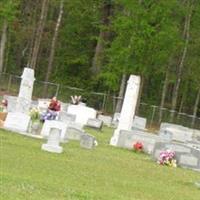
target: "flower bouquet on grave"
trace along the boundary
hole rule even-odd
[[[143,152],[143,144],[141,142],[137,142],[133,144],[133,148],[135,152]]]
[[[74,95],[76,96],[71,96],[71,103],[75,105],[78,105],[81,101],[82,97],[80,96],[78,96]]]
[[[39,121],[40,121],[40,110],[37,108],[32,108],[29,113],[29,114],[31,118],[32,122]]]
[[[47,112],[41,114],[41,118],[40,116],[41,121],[45,122],[43,121],[47,120],[56,120],[56,119],[58,116],[58,112],[53,111],[49,109],[48,108]]]
[[[170,150],[165,150],[167,151],[162,151],[159,156],[158,163],[158,164],[163,165],[169,166],[172,167],[177,167],[177,165],[175,157],[175,152]]]
[[[40,127],[40,110],[37,108],[32,108],[29,113],[29,115],[31,118],[31,122],[29,128],[29,132],[36,134],[38,131]]]

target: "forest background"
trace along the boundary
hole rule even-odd
[[[118,97],[115,109],[116,113],[120,111],[126,84],[129,74],[141,75],[141,87],[140,102],[156,105],[180,112],[185,112],[194,116],[200,116],[199,102],[200,98],[200,0],[194,0],[73,0],[0,0],[0,73],[7,73],[20,75],[24,67],[30,67],[34,69],[38,80],[81,88],[87,91],[103,92]],[[44,85],[44,92],[47,90]]]

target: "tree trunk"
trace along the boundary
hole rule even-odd
[[[121,82],[120,89],[118,96],[117,103],[115,111],[116,112],[120,113],[121,111],[123,100],[124,95],[125,91],[126,83],[127,79],[127,75],[125,74],[123,74]]]
[[[136,109],[136,115],[139,115],[139,110],[142,96],[143,89],[144,83],[144,78],[145,77],[141,76],[141,80],[139,93],[138,98]]]
[[[34,69],[36,68],[36,64],[39,50],[40,45],[42,36],[45,23],[46,17],[47,17],[48,7],[49,0],[43,0],[42,4],[42,8],[40,18],[36,32],[34,45],[33,50],[32,56],[30,62],[30,66],[33,70]]]
[[[104,58],[104,51],[107,40],[108,41],[110,33],[109,31],[105,30],[105,27],[108,27],[110,23],[111,9],[112,9],[111,2],[109,1],[105,1],[103,2],[102,13],[102,26],[104,26],[100,28],[100,31],[99,36],[95,50],[95,54],[93,60],[91,70],[94,75],[97,75],[100,71],[103,64]]]
[[[198,107],[200,100],[200,88],[199,88],[196,99],[193,112],[193,117],[191,126],[194,127],[195,121],[195,119],[197,115]]]
[[[2,32],[0,46],[0,73],[1,73],[3,72],[4,58],[6,44],[7,38],[7,23],[5,20],[3,25]]]
[[[60,3],[60,7],[59,14],[57,20],[52,41],[50,55],[49,60],[48,67],[45,79],[45,82],[48,82],[49,80],[50,75],[52,70],[52,66],[55,52],[55,48],[58,35],[58,31],[60,26],[63,13],[63,0],[61,0]],[[42,93],[46,95],[47,91],[47,84],[45,84],[44,89],[44,93]]]
[[[174,87],[172,99],[172,105],[171,109],[174,110],[176,109],[177,104],[178,96],[182,74],[183,69],[186,56],[188,48],[189,41],[190,37],[190,30],[191,18],[193,9],[193,5],[191,5],[190,8],[189,13],[185,20],[184,31],[185,42],[183,51],[179,66],[178,67],[177,78],[176,83]],[[172,112],[170,117],[170,121],[173,122],[174,116],[174,112]]]
[[[161,104],[160,103],[159,118],[159,123],[161,123],[162,119],[163,111],[162,109],[164,108],[165,100],[167,92],[167,89],[169,81],[169,75],[170,71],[169,73],[170,65],[168,65],[166,72],[164,83],[162,91]]]

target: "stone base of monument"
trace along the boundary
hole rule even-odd
[[[43,150],[54,153],[62,153],[63,152],[63,148],[59,146],[54,146],[47,144],[43,144],[42,146],[42,150]]]
[[[149,133],[139,130],[136,129],[136,130],[129,131],[123,130],[120,131],[117,143],[117,146],[120,147],[129,149],[133,149],[134,144],[138,142],[141,142],[143,145],[143,151],[148,154],[150,154],[153,152],[156,142],[160,141],[160,139],[157,135]]]
[[[28,129],[30,122],[30,116],[26,114],[18,112],[14,112],[12,113],[8,113],[4,124],[4,128],[12,131],[21,132],[25,133],[29,130]]]

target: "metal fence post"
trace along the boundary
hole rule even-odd
[[[150,125],[150,129],[152,126],[153,122],[155,113],[156,107],[159,107],[154,105],[151,107],[153,108],[151,120]]]
[[[10,92],[10,90],[12,79],[12,75],[10,75],[9,78],[7,89],[7,92]]]

